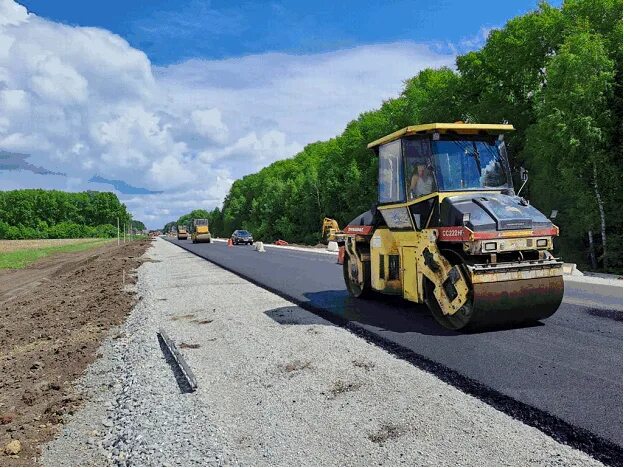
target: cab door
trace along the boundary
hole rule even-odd
[[[414,247],[403,247],[401,250],[402,261],[403,285],[403,297],[408,300],[415,302],[420,302],[420,298],[418,281],[417,260],[417,249]]]

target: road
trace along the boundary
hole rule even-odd
[[[589,452],[614,452],[601,459],[610,464],[622,463],[622,288],[566,282],[564,302],[556,314],[547,320],[530,327],[465,334],[445,330],[434,321],[426,308],[397,298],[382,297],[366,301],[349,298],[345,289],[341,269],[334,256],[318,253],[267,247],[267,253],[258,253],[250,246],[227,247],[225,243],[193,244],[189,241],[171,241],[198,255],[243,276],[308,308],[336,318],[339,323],[364,331],[367,337],[380,337],[379,341],[396,354],[411,357],[414,362],[442,375],[445,379],[513,415],[537,426],[558,438]],[[595,437],[586,447],[582,447],[585,439]]]

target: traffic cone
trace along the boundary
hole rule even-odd
[[[233,243],[231,238],[229,238],[227,242],[227,247],[233,247]]]
[[[337,263],[342,265],[344,262],[345,248],[344,246],[340,246],[338,252]]]

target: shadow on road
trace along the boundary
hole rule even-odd
[[[350,297],[345,290],[328,290],[324,291],[305,293],[306,302],[300,303],[302,307],[311,311],[318,316],[329,321],[338,326],[343,326],[348,323],[375,331],[386,331],[396,333],[411,333],[434,336],[459,336],[467,334],[479,334],[523,328],[543,327],[543,322],[537,322],[511,327],[499,327],[473,331],[466,331],[458,332],[444,328],[435,321],[425,305],[412,303],[399,297],[378,295],[365,300]],[[265,314],[280,324],[297,325],[326,324],[326,322],[306,313],[296,313],[294,307],[284,307],[264,312]]]
[[[348,323],[371,329],[401,333],[415,333],[428,335],[447,336],[458,335],[453,331],[444,329],[434,321],[425,306],[405,302],[399,298],[382,296],[364,301],[349,297],[345,290],[332,290],[304,294],[308,301],[300,304],[303,308],[312,311],[315,315],[303,311],[295,307],[284,307],[266,311],[266,315],[280,324],[291,325],[305,325],[322,324],[326,325],[329,320],[333,325],[343,326]]]

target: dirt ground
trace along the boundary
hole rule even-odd
[[[114,244],[79,252],[53,255],[20,270],[0,271],[0,466],[37,464],[40,444],[53,438],[59,426],[81,403],[82,397],[72,388],[72,383],[95,358],[100,341],[110,327],[121,324],[136,302],[135,294],[124,292],[121,282],[124,269],[126,283],[134,283],[134,278],[128,275],[142,263],[141,257],[151,241],[136,241],[119,247]],[[10,454],[16,447],[20,453]]]

